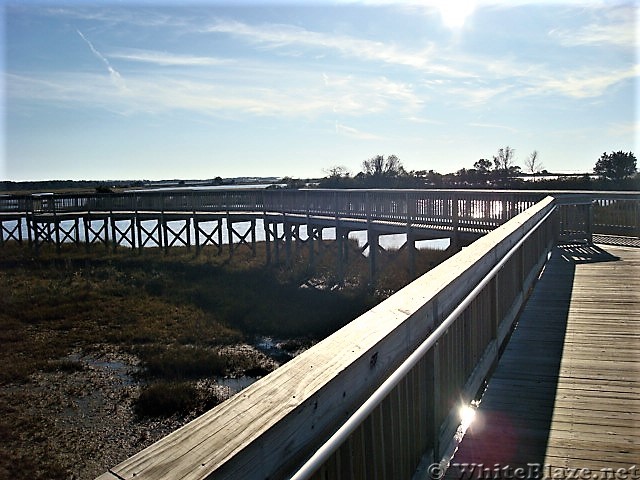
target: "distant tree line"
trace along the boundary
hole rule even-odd
[[[147,180],[63,180],[50,180],[46,181],[25,181],[21,182],[7,181],[0,181],[0,192],[50,192],[54,193],[59,192],[71,192],[76,191],[81,192],[94,191],[97,193],[113,193],[119,189],[136,188],[141,188],[153,186],[154,182]],[[235,179],[223,179],[219,176],[207,181],[198,182],[198,185],[233,185],[236,183]],[[180,187],[184,187],[193,184],[188,181],[182,180],[174,180],[163,182],[157,182],[157,186],[168,185],[175,185]]]
[[[49,180],[47,181],[25,181],[21,182],[5,181],[0,181],[0,191],[9,192],[25,192],[34,191],[45,192],[43,191],[51,192],[75,190],[94,190],[99,193],[103,193],[108,192],[115,188],[122,188],[141,187],[148,183],[148,180],[112,180],[106,181],[84,180]]]
[[[279,183],[293,189],[306,187],[315,182],[321,188],[481,188],[561,190],[640,190],[640,176],[637,170],[637,162],[634,153],[621,151],[602,154],[593,167],[593,172],[580,175],[559,175],[545,170],[537,151],[533,151],[524,161],[524,170],[515,163],[515,150],[508,146],[499,149],[491,159],[482,158],[476,161],[471,168],[463,168],[451,173],[443,174],[430,170],[406,170],[397,155],[377,155],[362,162],[361,171],[354,175],[344,166],[334,166],[324,171],[326,176],[318,181],[284,177]],[[0,181],[0,192],[30,192],[85,191],[90,190],[100,193],[109,193],[116,189],[148,186],[150,182],[146,180],[83,181],[64,180],[28,181],[24,182]],[[209,181],[211,185],[234,185],[234,181],[217,177]],[[186,181],[175,181],[178,186],[186,186]]]
[[[640,190],[640,177],[637,172],[636,159],[632,152],[620,152],[603,153],[593,168],[593,174],[575,175],[556,175],[543,168],[538,151],[532,152],[524,162],[525,170],[515,164],[515,150],[508,146],[499,149],[492,159],[482,158],[475,162],[472,168],[463,168],[453,173],[441,174],[432,170],[406,171],[397,155],[384,156],[379,155],[363,161],[361,171],[354,176],[344,166],[335,166],[325,171],[326,176],[320,180],[319,187],[324,188],[491,188],[511,189],[575,190]]]

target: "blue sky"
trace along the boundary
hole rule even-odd
[[[576,2],[449,0],[414,3],[357,1],[279,2],[191,2],[186,6],[165,2],[25,2],[4,4],[4,158],[0,166],[0,178],[10,180],[76,179],[201,179],[242,176],[290,176],[303,178],[323,176],[328,168],[340,165],[357,174],[364,160],[379,154],[398,156],[407,170],[434,169],[442,174],[469,167],[480,158],[490,158],[503,146],[513,147],[518,166],[536,149],[543,166],[550,171],[591,171],[601,153],[620,150],[639,152],[637,109],[638,77],[637,49],[638,3],[610,1]]]

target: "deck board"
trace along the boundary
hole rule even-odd
[[[475,418],[452,459],[446,478],[461,478],[462,474],[456,464],[469,463],[518,467],[528,463],[597,470],[608,468],[629,468],[640,461],[640,249],[630,247],[602,246],[573,248],[564,246],[556,249],[522,314],[483,396]]]

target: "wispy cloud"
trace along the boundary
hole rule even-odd
[[[337,134],[348,136],[348,137],[360,140],[378,140],[383,138],[379,136],[371,133],[361,131],[355,128],[344,125],[338,122],[335,122],[335,130]]]
[[[432,119],[418,116],[408,116],[410,117],[406,117],[406,120],[413,123],[426,124],[442,125],[444,123],[441,121]]]
[[[482,106],[505,94],[514,88],[513,84],[509,83],[505,84],[501,82],[494,86],[489,86],[475,82],[466,82],[468,83],[454,85],[441,90],[446,90],[447,97],[450,101],[463,106],[472,107]]]
[[[528,97],[560,96],[573,99],[594,98],[604,94],[613,86],[638,76],[638,68],[582,65],[578,68],[562,67],[543,60],[533,63],[519,56],[495,58],[467,52],[442,40],[413,45],[366,39],[358,36],[316,31],[297,26],[269,23],[258,25],[240,21],[202,16],[195,20],[188,9],[174,15],[161,10],[142,15],[135,9],[53,9],[53,14],[88,19],[110,25],[120,22],[177,33],[187,24],[191,35],[219,35],[254,47],[260,55],[249,60],[208,56],[206,50],[193,54],[179,54],[166,51],[129,48],[106,50],[103,55],[81,31],[76,32],[106,67],[112,82],[120,88],[122,96],[104,93],[111,102],[129,111],[155,109],[185,109],[214,115],[222,110],[258,115],[313,116],[336,113],[352,116],[360,116],[392,111],[401,112],[403,118],[416,122],[421,118],[424,106],[432,102],[478,109],[496,101],[510,101]],[[627,27],[618,32],[603,20],[590,36],[586,27],[573,32],[557,30],[553,34],[560,44],[592,44],[597,40],[617,44],[628,44],[631,38]],[[38,76],[25,75],[41,85],[43,90],[38,95],[49,95],[54,102],[72,86],[82,93],[81,75]],[[335,58],[337,53],[351,62],[370,62],[364,69],[346,69],[343,62],[323,61],[322,74],[310,62],[282,61],[282,55],[263,55],[270,50],[278,50],[277,54],[296,55],[315,60],[320,56]],[[152,75],[143,66],[184,67],[163,71],[161,76]],[[91,104],[104,101],[87,92],[85,101]],[[122,75],[109,62],[115,60],[127,79],[126,86]],[[145,64],[134,69],[125,61]],[[624,20],[613,18],[611,25]],[[512,8],[504,2],[502,8]],[[343,74],[345,70],[358,73]]]
[[[610,4],[606,10],[599,11],[598,21],[582,26],[577,29],[554,29],[549,32],[549,36],[555,39],[562,45],[567,47],[584,46],[599,46],[608,47],[612,46],[637,49],[637,35],[638,7],[632,3],[627,5],[623,4],[612,7]]]
[[[76,30],[78,34],[82,39],[88,46],[94,55],[104,63],[114,84],[121,89],[126,89],[126,86],[119,72],[114,68],[112,66],[106,57],[99,52],[94,46],[85,36],[80,30]]]
[[[640,121],[633,121],[628,123],[620,123],[618,122],[613,124],[608,127],[608,133],[613,136],[617,136],[622,137],[629,135],[633,135],[637,143],[640,139]]]
[[[346,35],[340,35],[308,30],[297,26],[278,24],[266,24],[257,26],[233,20],[219,20],[207,27],[205,31],[212,33],[222,33],[244,38],[254,43],[259,44],[267,48],[302,47],[337,51],[346,57],[361,60],[382,62],[386,64],[404,66],[426,72],[436,73],[449,76],[468,76],[468,72],[462,71],[434,59],[435,48],[434,44],[429,44],[420,49],[413,51],[397,45],[383,42],[364,39]]]
[[[515,133],[518,131],[517,129],[512,127],[503,125],[486,123],[470,123],[467,125],[474,127],[486,128],[506,130],[510,132]]]
[[[542,95],[557,94],[578,99],[599,97],[608,89],[625,81],[636,78],[640,75],[640,65],[635,65],[629,68],[607,71],[602,71],[596,72],[591,69],[587,70],[583,69],[573,72],[565,72],[553,75],[546,76],[542,76],[529,86],[523,90],[522,94]]]
[[[618,71],[608,74],[601,74],[595,66],[583,68],[578,74],[574,71],[566,72],[556,66],[541,64],[524,63],[516,58],[486,58],[479,56],[472,57],[460,51],[446,49],[433,43],[413,51],[404,46],[343,35],[331,35],[289,25],[269,24],[256,26],[236,21],[219,20],[207,27],[206,32],[222,33],[243,38],[265,48],[279,49],[290,47],[299,54],[301,48],[332,50],[340,52],[343,56],[363,61],[410,68],[425,79],[423,84],[435,92],[446,93],[454,102],[469,106],[480,106],[499,98],[516,98],[525,96],[558,95],[574,98],[594,97],[602,94],[612,85],[635,75],[633,71]],[[609,41],[630,42],[634,36],[624,32],[616,41],[614,36],[609,37]],[[346,81],[326,74],[324,80],[327,85],[335,85],[337,81]],[[421,101],[403,85],[407,100],[411,95],[414,100]],[[576,42],[581,38],[579,34],[573,37]],[[608,33],[613,35],[613,29],[607,29]],[[399,96],[402,91],[397,91],[395,95]],[[581,41],[587,41],[585,36]]]
[[[159,51],[135,49],[128,49],[116,51],[109,53],[109,57],[132,62],[138,62],[158,65],[159,66],[178,66],[185,67],[192,66],[196,67],[201,66],[212,66],[227,65],[235,62],[230,59],[218,58],[202,56],[184,55]]]
[[[88,1],[85,7],[80,1],[73,7],[46,7],[41,9],[40,13],[46,15],[56,17],[62,17],[75,20],[99,22],[105,25],[121,25],[126,24],[138,27],[163,28],[164,27],[181,27],[188,28],[193,19],[186,16],[178,15],[166,9],[150,8],[135,8],[119,7],[115,5],[111,5],[107,8],[101,8],[98,6],[90,5]],[[100,3],[96,1],[96,5]]]
[[[113,89],[109,77],[95,74],[73,72],[53,74],[11,74],[7,76],[8,98],[15,100],[35,100],[46,102],[98,107],[126,114],[138,112],[155,113],[166,111],[179,110],[213,116],[246,115],[292,118],[317,117],[323,115],[335,115],[360,116],[392,111],[413,112],[418,104],[417,96],[405,87],[385,79],[368,79],[354,78],[342,84],[328,87],[320,80],[313,83],[313,74],[298,72],[298,77],[282,79],[279,85],[273,71],[269,77],[253,73],[254,82],[237,83],[235,79],[251,76],[250,72],[242,69],[224,69],[222,73],[188,77],[183,74],[150,75],[145,71],[127,74],[127,90]]]
[[[557,39],[561,45],[570,47],[577,46],[616,46],[630,48],[636,48],[637,37],[634,30],[634,25],[630,25],[626,28],[618,25],[601,25],[593,24],[582,28],[577,31],[567,30],[553,30],[549,32],[549,35]]]

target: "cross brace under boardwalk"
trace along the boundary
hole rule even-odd
[[[633,465],[640,467],[640,302],[640,248],[602,246],[562,246],[556,249],[523,312],[483,396],[475,417],[447,471],[446,478],[569,478],[570,469],[588,468],[598,476],[580,477],[593,479],[639,478],[640,470],[630,471]],[[515,468],[524,468],[526,477],[513,476]],[[619,469],[624,469],[624,477],[612,476]]]

